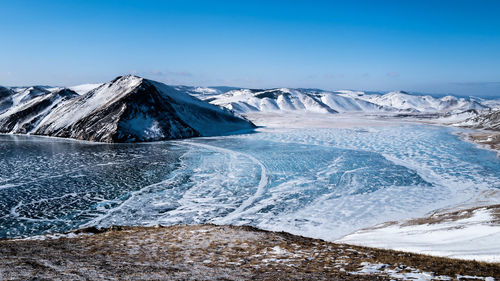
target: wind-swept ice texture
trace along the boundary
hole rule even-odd
[[[257,134],[251,134],[143,144],[108,145],[82,143],[32,137],[0,136],[0,165],[0,232],[1,236],[34,235],[49,231],[66,230],[84,226],[107,226],[115,224],[144,225],[187,223],[206,223],[250,225],[265,229],[283,231],[318,238],[334,240],[359,229],[387,221],[425,215],[427,212],[467,200],[482,190],[500,187],[500,163],[495,153],[477,148],[472,144],[461,141],[451,133],[460,129],[426,126],[394,125],[367,129],[359,128],[303,129],[266,129]]]
[[[232,90],[224,93],[212,92],[206,90],[194,91],[190,93],[214,104],[228,108],[239,114],[246,114],[256,112],[303,112],[326,113],[361,112],[388,112],[439,113],[460,112],[473,109],[477,110],[488,108],[474,100],[470,100],[448,96],[439,99],[430,96],[412,95],[402,92],[392,92],[385,94],[367,94],[363,92],[345,91],[328,92],[320,90],[299,89],[279,88],[281,89],[258,90],[248,89]]]
[[[225,134],[236,131],[254,128],[253,124],[246,120],[235,116],[229,111],[204,102],[166,85],[134,76],[128,76],[119,77],[80,96],[68,89],[57,91],[50,95],[58,96],[62,93],[74,93],[62,99],[50,98],[50,104],[44,98],[43,102],[34,98],[40,96],[46,97],[51,93],[46,90],[42,93],[26,90],[27,94],[14,95],[13,102],[13,107],[1,116],[0,131],[6,133],[27,133],[102,142],[134,142],[184,138],[199,136],[209,136]],[[18,115],[29,115],[22,120],[18,119]],[[31,116],[36,112],[36,117]]]

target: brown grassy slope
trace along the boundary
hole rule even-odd
[[[382,274],[374,275],[352,275],[347,272],[359,270],[361,262],[384,263],[388,264],[393,268],[398,267],[404,272],[406,267],[412,267],[420,270],[453,277],[457,274],[500,277],[500,265],[467,261],[462,261],[400,252],[337,244],[288,234],[263,231],[249,227],[219,226],[208,225],[180,226],[164,227],[115,227],[101,231],[89,236],[82,234],[75,238],[65,238],[41,240],[8,240],[0,241],[0,280],[45,280],[250,280],[388,280],[395,279]]]

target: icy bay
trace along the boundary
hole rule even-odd
[[[333,240],[359,229],[387,221],[421,216],[433,210],[467,201],[483,190],[500,188],[500,161],[494,152],[480,149],[474,145],[460,140],[455,134],[459,129],[432,126],[395,123],[382,126],[364,126],[345,128],[301,128],[261,129],[252,134],[137,144],[98,144],[41,137],[0,135],[0,238],[38,235],[44,233],[65,231],[88,226],[216,223],[221,224],[250,225],[269,230],[278,230],[322,239]]]

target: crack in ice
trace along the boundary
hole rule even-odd
[[[268,185],[268,180],[267,171],[264,165],[256,158],[248,154],[243,153],[228,149],[201,143],[189,141],[175,141],[172,143],[182,144],[186,144],[212,150],[217,152],[226,153],[230,155],[246,157],[259,166],[261,170],[261,174],[259,182],[256,188],[256,191],[253,196],[251,196],[244,201],[240,206],[230,213],[224,217],[214,219],[214,222],[220,224],[226,224],[238,218],[242,214],[244,210],[251,206],[254,202],[264,194],[266,186]]]

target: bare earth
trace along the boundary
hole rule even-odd
[[[500,154],[500,132],[494,131],[489,131],[481,130],[483,131],[479,131],[468,134],[467,137],[470,140],[476,143],[489,149],[495,150],[496,151]]]
[[[338,244],[282,233],[268,232],[249,227],[202,225],[189,226],[180,225],[165,227],[114,227],[104,230],[88,229],[76,232],[57,239],[44,237],[27,240],[0,240],[0,280],[252,280],[394,280],[406,274],[424,274],[431,277],[447,276],[452,278],[445,280],[456,280],[459,275],[500,277],[500,264],[494,264],[455,260],[394,251],[369,248]],[[369,266],[378,268],[376,272],[366,270]]]

